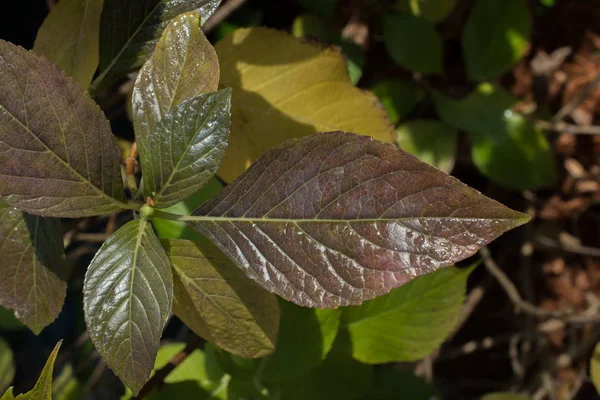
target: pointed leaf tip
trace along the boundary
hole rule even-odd
[[[266,153],[241,176],[192,214],[203,218],[188,223],[215,243],[253,279],[269,290],[302,306],[326,308],[357,304],[386,293],[416,277],[471,256],[480,248],[507,231],[527,221],[527,217],[485,196],[454,178],[422,162],[394,146],[366,137],[344,132],[317,134],[290,141]]]

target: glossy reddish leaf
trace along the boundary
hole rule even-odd
[[[246,172],[214,198],[193,213],[200,217],[189,224],[213,241],[241,267],[249,277],[260,283],[264,288],[300,305],[315,307],[333,307],[356,304],[386,293],[416,277],[464,259],[506,231],[527,222],[529,217],[510,209],[391,145],[350,133],[334,132],[289,141],[268,152]]]

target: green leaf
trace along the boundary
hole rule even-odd
[[[399,80],[386,80],[378,82],[371,90],[374,94],[378,96],[389,115],[393,123],[396,124],[410,113],[413,108],[424,98],[424,91],[413,83]]]
[[[409,372],[400,370],[399,368],[391,368],[385,370],[377,371],[374,375],[373,390],[367,395],[362,398],[362,400],[397,400],[400,392],[404,398],[412,400],[430,400],[443,399],[437,390],[421,378],[415,376]]]
[[[312,37],[320,39],[330,43],[334,43],[340,40],[340,34],[333,28],[328,20],[318,15],[312,14],[300,14],[293,22],[291,31],[293,36],[298,38],[307,37]]]
[[[246,277],[242,271],[219,250],[208,242],[196,243],[184,240],[161,241],[171,262],[174,278],[174,299],[173,312],[197,334],[207,340],[232,353],[251,358],[262,357],[274,351],[279,325],[279,307],[275,296],[265,291]]]
[[[333,308],[343,305],[355,305],[388,292],[414,278],[473,255],[478,249],[508,230],[527,222],[530,217],[507,208],[392,145],[376,141],[371,138],[343,132],[333,132],[289,141],[268,152],[243,175],[194,212],[195,220],[188,223],[216,244],[252,278],[268,290],[301,306]]]
[[[0,338],[0,392],[4,392],[8,388],[12,382],[14,378],[15,374],[14,355],[10,346],[4,339]]]
[[[0,329],[10,331],[24,329],[25,327],[15,316],[13,311],[0,306]]]
[[[0,41],[0,194],[8,204],[35,215],[62,217],[82,217],[117,211],[125,208],[118,150],[108,122],[100,109],[73,79],[45,59],[7,42]]]
[[[529,38],[531,31],[531,17],[529,13],[527,2],[520,0],[488,0],[476,2],[466,24],[462,39],[462,43],[468,75],[472,80],[485,80],[495,78],[509,71],[525,54],[529,46]]]
[[[520,394],[510,393],[491,393],[493,394],[489,394],[482,397],[481,400],[531,400],[528,396]]]
[[[427,163],[447,173],[451,172],[454,166],[456,156],[457,138],[457,129],[438,121],[414,120],[400,126],[397,130],[397,144],[404,150],[416,156],[422,161]]]
[[[307,11],[314,12],[323,16],[332,16],[334,12],[338,2],[338,0],[298,0],[301,6]]]
[[[383,35],[387,50],[394,61],[399,65],[417,72],[425,74],[436,74],[442,72],[442,41],[439,35],[433,26],[424,19],[407,14],[384,15]]]
[[[287,400],[326,400],[335,399],[354,400],[362,398],[371,388],[373,384],[373,367],[359,362],[350,357],[348,350],[351,345],[348,338],[340,333],[326,359],[307,374],[301,378],[281,383],[283,397]]]
[[[331,349],[337,334],[341,314],[341,310],[329,309],[324,310],[304,308],[282,300],[281,302],[282,316],[278,338],[278,346],[274,354],[266,359],[262,372],[262,378],[267,382],[277,382],[297,378],[307,373],[325,358]]]
[[[590,375],[592,382],[599,394],[600,392],[600,341],[595,347],[594,351],[590,360]]]
[[[138,74],[132,96],[133,118],[137,140],[143,162],[144,153],[149,153],[153,150],[149,148],[151,135],[156,135],[155,128],[163,117],[177,109],[179,105],[185,101],[216,90],[219,82],[219,64],[215,50],[205,37],[200,28],[200,14],[196,12],[191,12],[180,15],[172,20],[163,33],[151,57],[144,65]]]
[[[454,9],[458,0],[399,0],[397,3],[396,8],[401,11],[411,12],[414,16],[419,16],[430,22],[435,23],[443,21]]]
[[[37,335],[57,318],[62,308],[66,295],[67,280],[69,271],[64,261],[61,221],[57,219],[31,216],[9,206],[0,200],[0,245],[3,260],[0,272],[0,305],[13,310],[16,317]]]
[[[282,32],[265,28],[238,29],[215,46],[221,65],[221,87],[233,88],[231,134],[228,147],[218,175],[227,182],[234,180],[265,152],[289,139],[297,138],[321,131],[345,130],[371,136],[379,140],[392,143],[395,132],[385,112],[373,95],[355,87],[350,80],[346,60],[338,51],[299,40]]]
[[[52,380],[54,365],[56,358],[62,342],[61,340],[55,347],[48,359],[34,388],[29,392],[19,395],[15,398],[13,394],[13,389],[11,386],[0,400],[52,400]]]
[[[100,76],[94,81],[99,83],[107,75],[119,75],[133,70],[142,65],[151,55],[158,40],[171,20],[183,13],[195,10],[199,12],[204,23],[220,4],[221,0],[106,0],[102,12],[100,35]]]
[[[99,63],[99,40],[100,18],[103,0],[61,0],[51,11],[44,21],[38,32],[33,49],[36,53],[45,56],[78,82],[83,89],[87,89],[91,82]]]
[[[171,311],[173,294],[172,275],[169,260],[155,235],[149,222],[139,219],[125,224],[103,244],[88,268],[83,289],[85,317],[90,337],[96,348],[107,364],[123,382],[136,395],[148,378],[153,367],[162,332]]]
[[[210,355],[199,349],[196,349],[169,373],[159,391],[152,391],[147,400],[166,400],[183,399],[206,400],[227,400],[226,392],[230,376],[225,375],[222,371],[215,375],[210,368]],[[166,366],[174,356],[184,349],[186,345],[182,343],[167,343],[159,348],[154,367],[154,372]],[[127,400],[132,398],[132,394],[128,389],[126,393],[120,400]]]
[[[460,269],[454,268],[444,268],[416,279],[384,296],[371,300],[358,307],[351,307],[344,309],[342,317],[342,327],[348,331],[352,341],[352,354],[355,359],[369,364],[395,362],[415,361],[429,354],[441,344],[457,322],[465,295],[467,280],[473,268]]]
[[[59,375],[55,378],[53,386],[53,399],[58,400],[78,400],[85,397],[84,388],[82,384],[77,379],[72,365],[68,362],[62,369]]]
[[[472,143],[472,159],[482,173],[505,187],[520,190],[537,188],[552,185],[556,179],[556,166],[551,147],[545,135],[522,116],[511,110],[518,101],[501,87],[488,84],[482,84],[471,94],[463,100],[453,100],[435,92],[433,98],[437,110],[444,121],[450,125],[467,132],[470,136]]]
[[[202,189],[188,197],[183,201],[163,210],[166,212],[179,215],[188,215],[219,192],[224,186],[218,179],[214,178],[207,182],[207,183]],[[207,240],[195,230],[188,226],[185,222],[154,218],[152,223],[159,238],[164,239],[182,239],[196,241]]]
[[[231,101],[231,89],[225,89],[220,91],[206,94],[185,101],[161,120],[154,130],[144,141],[144,147],[139,149],[146,195],[155,199],[155,207],[165,208],[176,204],[203,187],[217,172],[226,148],[229,134]]]

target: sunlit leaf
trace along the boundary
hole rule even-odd
[[[197,10],[200,14],[204,23],[216,9],[222,0],[105,0],[102,14],[100,36],[100,80],[108,75],[119,74],[133,70],[143,64],[151,55],[158,40],[169,23],[172,19],[185,12]]]
[[[372,391],[360,400],[398,400],[400,392],[403,397],[413,400],[442,400],[441,396],[433,386],[429,384],[423,379],[415,376],[410,372],[404,371],[397,368],[392,368],[374,372],[373,387]]]
[[[384,40],[388,51],[393,60],[399,65],[405,67],[414,71],[426,74],[438,73],[442,73],[442,41],[439,35],[433,26],[424,19],[407,14],[392,14],[384,16]]]
[[[44,328],[55,320],[61,311],[66,295],[68,269],[64,261],[61,220],[50,218],[44,218],[28,215],[9,206],[0,200],[0,247],[2,251],[2,268],[0,268],[0,305],[13,310],[17,318],[31,329],[35,334],[39,334]]]
[[[509,209],[461,183],[457,180],[403,152],[394,146],[349,133],[333,132],[289,141],[268,152],[244,174],[215,197],[193,213],[201,219],[189,223],[216,244],[252,278],[268,290],[300,305],[325,308],[356,304],[388,292],[414,278],[473,255],[478,249],[508,230],[527,222],[528,216]]]
[[[520,0],[488,0],[475,2],[473,9],[466,23],[462,39],[462,43],[468,75],[472,80],[484,80],[494,78],[509,71],[526,52],[529,45],[529,38],[531,31],[531,19],[527,2]]]
[[[385,80],[378,83],[370,90],[379,97],[384,107],[388,113],[393,123],[397,123],[409,114],[414,107],[424,98],[424,91],[413,83],[400,80]]]
[[[590,375],[592,382],[599,394],[600,392],[600,343],[598,343],[595,348],[590,361]]]
[[[369,364],[378,363],[414,361],[426,356],[438,347],[445,339],[458,320],[465,295],[467,279],[473,268],[462,269],[446,268],[420,277],[393,291],[386,295],[367,302],[357,307],[350,307],[343,310],[341,328],[348,331],[352,341],[352,354],[355,359]]]
[[[33,53],[0,40],[0,194],[7,203],[31,214],[59,217],[81,217],[116,211],[125,208],[118,150],[108,122],[99,108],[72,78],[68,77],[59,68]]]
[[[454,128],[442,122],[430,120],[414,120],[400,126],[397,130],[397,144],[404,150],[418,157],[420,160],[438,168],[445,172],[450,173],[454,166],[456,154],[457,140],[457,130]]]
[[[155,235],[149,222],[142,220],[134,220],[123,226],[105,242],[92,261],[87,271],[83,290],[84,296],[84,311],[89,334],[96,348],[107,364],[133,393],[137,394],[148,378],[153,367],[163,328],[171,311],[173,293],[172,276],[169,260]]]
[[[349,79],[345,60],[337,51],[301,41],[285,33],[265,28],[238,29],[215,46],[221,65],[221,87],[233,87],[232,122],[230,141],[219,174],[226,181],[232,181],[265,152],[289,139],[296,138],[320,131],[345,130],[367,135],[386,142],[393,142],[394,133],[392,124],[374,96],[353,86]]]
[[[213,178],[199,191],[189,196],[183,201],[165,209],[163,211],[174,214],[181,215],[189,215],[197,208],[203,204],[219,192],[224,186],[218,179]],[[175,221],[157,218],[153,218],[152,223],[159,238],[164,239],[182,239],[196,241],[200,241],[205,240],[202,235],[182,221]]]
[[[353,400],[362,398],[371,388],[373,384],[373,367],[354,360],[349,354],[348,349],[351,345],[348,338],[340,335],[336,340],[332,349],[325,360],[314,368],[305,376],[278,384],[282,387],[283,397],[287,400],[325,400],[336,399]]]
[[[275,296],[265,291],[255,283],[247,278],[242,271],[219,250],[209,243],[199,243],[183,240],[162,241],[171,263],[174,277],[174,313],[197,334],[207,340],[232,353],[251,358],[262,357],[274,351],[279,325],[279,307]]]
[[[337,334],[341,314],[341,310],[329,309],[322,310],[301,307],[282,300],[281,307],[282,315],[278,338],[278,344],[275,353],[266,359],[262,371],[262,378],[267,382],[278,382],[297,378],[307,373],[320,362],[324,360],[331,349]]]
[[[528,396],[520,394],[512,393],[491,393],[493,394],[488,394],[482,397],[481,400],[531,400]]]
[[[134,121],[136,136],[142,155],[148,145],[149,135],[153,133],[158,122],[184,101],[212,91],[217,90],[219,79],[219,65],[215,51],[200,29],[200,15],[196,12],[189,12],[181,15],[173,19],[163,33],[152,55],[140,71],[137,77],[132,98]]]
[[[0,338],[0,392],[4,392],[11,384],[13,380],[15,373],[14,357],[12,350],[10,346],[4,339]]]
[[[450,125],[466,131],[470,136],[472,144],[472,159],[483,174],[506,187],[517,189],[533,189],[553,184],[556,179],[555,163],[551,147],[543,132],[522,116],[511,110],[518,101],[501,87],[488,84],[480,84],[472,94],[461,100],[450,99],[438,93],[434,93],[433,99],[437,110],[444,121]]]
[[[165,208],[175,204],[201,189],[217,172],[227,145],[230,124],[231,90],[225,89],[220,91],[206,94],[185,101],[163,118],[144,141],[144,147],[140,148],[140,155],[146,195],[155,199],[155,207]]]
[[[91,82],[99,63],[99,40],[100,18],[103,0],[61,0],[51,11],[38,31],[33,50],[38,54],[45,56],[78,82],[83,89],[87,89]]]
[[[59,350],[62,342],[59,342],[50,355],[45,365],[37,382],[32,390],[26,393],[14,397],[12,387],[7,390],[0,400],[52,400],[52,380],[54,365]]]

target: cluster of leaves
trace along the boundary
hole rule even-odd
[[[0,245],[5,262],[0,271],[0,302],[37,334],[57,317],[64,301],[69,270],[65,265],[60,218],[78,218],[130,210],[136,217],[116,231],[102,246],[88,267],[83,292],[88,333],[98,352],[134,395],[138,393],[153,371],[181,348],[174,345],[159,349],[161,333],[172,312],[212,345],[197,351],[166,379],[175,391],[191,385],[211,398],[282,396],[286,398],[388,398],[398,385],[398,370],[374,374],[372,364],[420,359],[440,344],[456,322],[470,269],[443,268],[471,255],[504,232],[526,222],[528,217],[505,207],[394,146],[394,128],[374,96],[353,86],[344,57],[338,52],[265,28],[237,29],[226,36],[213,48],[200,28],[221,2],[213,0],[61,0],[44,22],[32,53],[0,40]],[[141,179],[122,173],[121,158],[108,122],[91,96],[140,66],[132,96],[132,115],[141,168]],[[213,175],[231,183],[221,190]]]

